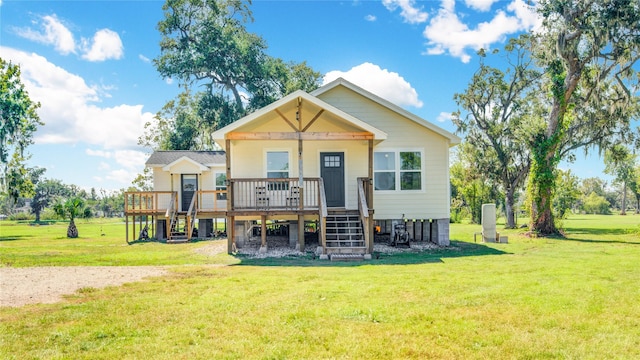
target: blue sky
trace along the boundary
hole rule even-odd
[[[44,176],[82,187],[110,190],[128,187],[135,176],[142,171],[150,150],[137,146],[137,139],[143,132],[143,127],[164,104],[180,92],[175,82],[160,77],[151,61],[159,55],[157,23],[163,18],[162,1],[149,0],[127,1],[0,1],[0,57],[21,65],[23,81],[31,97],[43,105],[39,113],[45,124],[36,134],[29,165],[48,168]],[[538,18],[523,0],[416,1],[412,0],[281,1],[254,0],[251,8],[255,21],[246,27],[266,40],[269,54],[287,61],[304,62],[325,75],[325,82],[341,76],[450,131],[456,130],[447,116],[457,108],[452,95],[464,90],[478,65],[475,53],[478,48],[500,48],[508,38],[538,26]],[[576,164],[562,164],[582,178],[596,176],[604,178],[602,161],[596,157],[584,158],[579,154]]]

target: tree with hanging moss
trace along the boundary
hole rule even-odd
[[[544,125],[539,131],[532,133],[530,142],[532,161],[528,182],[531,216],[530,228],[532,232],[541,235],[558,234],[552,209],[555,180],[555,170],[561,160],[569,158],[575,149],[607,149],[617,142],[630,140],[629,122],[637,115],[637,100],[638,78],[634,68],[640,57],[640,9],[637,0],[615,0],[595,1],[573,0],[562,1],[552,0],[541,0],[538,4],[539,11],[543,18],[543,26],[536,53],[540,66],[545,69],[549,105]]]
[[[464,110],[464,114],[459,111],[454,113],[452,120],[458,132],[464,134],[464,140],[471,147],[461,146],[460,150],[473,158],[472,162],[483,180],[490,185],[500,189],[504,193],[506,228],[515,228],[515,204],[518,192],[524,187],[531,163],[528,146],[531,118],[536,112],[541,73],[535,65],[531,55],[530,46],[533,36],[526,34],[511,40],[505,47],[504,59],[508,65],[505,70],[490,66],[485,63],[486,54],[484,50],[480,50],[480,67],[473,76],[466,90],[454,95],[454,100]],[[492,56],[503,55],[498,51],[494,51]]]

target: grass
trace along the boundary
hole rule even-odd
[[[89,221],[83,220],[76,221],[80,236],[76,239],[70,239],[65,236],[68,223],[57,223],[49,225],[34,225],[5,221],[0,224],[0,266],[24,267],[29,266],[67,266],[86,265],[90,266],[113,265],[148,265],[225,264],[238,262],[233,258],[224,254],[212,258],[194,253],[195,249],[204,246],[210,242],[195,242],[179,246],[170,246],[157,242],[144,242],[128,245],[125,240],[125,225],[123,221],[111,219],[94,219]]]
[[[640,216],[576,216],[563,222],[567,237],[558,239],[528,238],[516,230],[499,231],[509,236],[509,244],[475,244],[472,237],[480,226],[455,224],[451,226],[452,249],[415,254],[398,254],[362,263],[334,263],[302,258],[252,260],[221,255],[212,259],[192,254],[194,249],[205,244],[170,245],[150,243],[127,246],[118,231],[119,224],[102,225],[107,236],[101,237],[94,224],[79,225],[82,240],[65,240],[64,225],[54,232],[54,224],[47,229],[0,226],[0,257],[2,264],[15,266],[54,265],[103,265],[115,260],[118,265],[159,264],[173,265],[171,275],[143,282],[102,289],[86,288],[56,304],[0,308],[0,359],[93,359],[182,358],[261,359],[337,358],[374,359],[440,358],[453,359],[567,359],[640,358],[640,266],[640,240],[637,233]],[[233,263],[237,266],[211,267],[212,263]],[[61,253],[43,258],[43,251]]]

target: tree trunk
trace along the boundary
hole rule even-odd
[[[529,181],[529,193],[531,204],[531,219],[530,230],[538,235],[546,236],[558,234],[552,210],[553,189],[555,188],[555,176],[554,171],[559,160],[556,152],[558,141],[558,136],[553,136],[549,138],[541,134],[538,138],[532,150],[532,163]]]
[[[505,202],[505,209],[506,219],[507,221],[506,228],[512,229],[516,227],[515,221],[514,210],[514,191],[510,189],[510,190],[507,191]]]
[[[621,215],[626,215],[626,205],[627,189],[627,185],[626,180],[623,185],[622,208],[620,214]]]
[[[78,230],[75,224],[74,219],[71,219],[68,228],[67,233],[67,237],[70,238],[76,238],[79,236],[78,231]]]

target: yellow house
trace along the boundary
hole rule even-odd
[[[393,224],[403,222],[408,224],[412,238],[426,239],[441,245],[449,245],[449,149],[460,142],[460,138],[373,94],[343,79],[338,79],[310,93],[297,91],[213,133],[213,138],[225,152],[206,152],[213,160],[197,159],[192,154],[172,155],[173,162],[146,163],[154,168],[154,191],[170,191],[183,212],[188,212],[189,195],[193,198],[200,215],[191,218],[226,218],[229,252],[245,241],[250,223],[260,224],[263,250],[267,249],[265,225],[268,220],[280,220],[289,224],[289,237],[300,249],[304,249],[305,224],[313,222],[319,233],[318,250],[322,258],[341,254],[371,256],[376,230],[393,234]],[[191,181],[196,189],[193,194],[184,192],[185,182]]]

